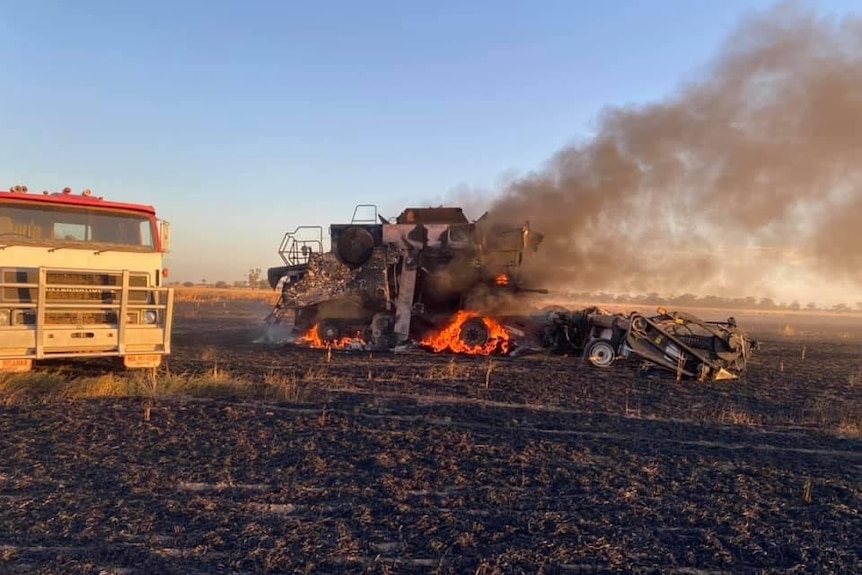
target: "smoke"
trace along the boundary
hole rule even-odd
[[[543,169],[510,182],[492,202],[490,217],[509,222],[526,220],[545,236],[532,270],[536,281],[556,288],[675,292],[723,286],[749,292],[793,275],[795,266],[809,265],[824,282],[850,280],[854,286],[862,285],[862,196],[859,185],[862,178],[862,19],[826,19],[787,3],[747,18],[729,38],[704,75],[664,101],[644,106],[607,108],[601,115],[594,138],[560,150]]]

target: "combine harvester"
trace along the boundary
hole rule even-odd
[[[509,336],[500,324],[474,310],[500,308],[527,292],[547,292],[525,286],[519,272],[524,261],[534,254],[543,236],[530,231],[529,225],[505,226],[491,224],[485,216],[471,223],[458,207],[408,208],[391,223],[378,215],[376,206],[359,205],[349,224],[332,224],[329,230],[330,249],[325,250],[322,227],[301,227],[285,234],[278,253],[286,265],[267,270],[271,287],[281,286],[282,295],[266,322],[263,340],[342,348],[394,349],[419,341],[436,350],[480,355],[508,351]],[[455,336],[444,345],[438,338],[444,327]],[[358,217],[365,210],[371,214],[366,220]]]
[[[511,355],[539,351],[582,356],[596,367],[609,367],[619,359],[640,359],[642,366],[659,367],[690,379],[728,379],[740,376],[756,343],[739,330],[732,318],[725,322],[705,322],[691,315],[660,310],[657,316],[611,314],[598,309],[570,310],[555,307],[538,313],[524,312],[530,307],[527,295],[548,291],[528,285],[525,264],[535,257],[543,237],[528,226],[495,223],[486,214],[471,223],[459,207],[407,208],[391,222],[379,215],[375,205],[358,205],[349,224],[331,224],[327,248],[321,226],[302,226],[284,235],[278,252],[285,265],[268,269],[268,280],[273,289],[281,288],[281,296],[266,321],[260,342],[321,348],[365,350],[400,350],[418,347],[432,352],[474,355]]]

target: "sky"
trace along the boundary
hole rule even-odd
[[[437,204],[452,199],[459,189],[495,190],[509,177],[539,169],[562,146],[590,135],[603,108],[661,100],[711,62],[725,38],[751,10],[766,10],[774,3],[757,0],[456,1],[414,2],[379,1],[191,0],[120,2],[108,0],[0,0],[0,67],[4,81],[0,96],[0,186],[27,184],[31,190],[90,189],[110,200],[151,204],[172,225],[173,249],[168,261],[174,281],[233,281],[246,279],[249,268],[279,266],[278,246],[284,232],[296,227],[349,221],[356,203],[376,203],[381,214],[395,217],[405,206]],[[841,14],[860,9],[856,1],[823,1],[814,4],[821,13]]]

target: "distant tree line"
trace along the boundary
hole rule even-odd
[[[189,288],[194,287],[202,287],[220,289],[272,289],[267,280],[259,280],[254,284],[249,284],[249,282],[240,280],[231,282],[221,280],[214,282],[194,282],[190,281],[178,282],[173,282],[169,285],[176,286],[180,286]]]
[[[772,298],[767,297],[757,298],[752,296],[733,298],[721,297],[712,295],[700,296],[690,293],[674,296],[664,296],[654,292],[645,294],[614,294],[602,292],[568,292],[566,296],[573,299],[618,304],[713,308],[790,311],[826,311],[841,312],[862,311],[862,302],[856,302],[854,306],[844,303],[821,307],[815,302],[808,302],[803,304],[796,300],[789,302],[777,302]]]
[[[201,279],[198,283],[190,281],[181,282],[174,282],[170,284],[176,286],[181,285],[184,287],[207,287],[221,289],[233,288],[242,289],[270,289],[271,287],[267,279],[261,279],[261,268],[250,268],[247,280],[236,280],[230,283],[223,280],[209,283],[207,279]]]

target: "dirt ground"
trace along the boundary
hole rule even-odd
[[[763,344],[743,381],[702,384],[640,375],[624,366],[598,371],[571,357],[465,358],[424,353],[376,354],[291,349],[253,344],[268,306],[259,302],[180,303],[170,373],[227,373],[255,384],[279,382],[288,395],[279,400],[259,401],[228,397],[158,399],[145,422],[141,397],[0,406],[0,573],[467,573],[862,573],[862,322],[857,318],[735,314],[741,324]]]

